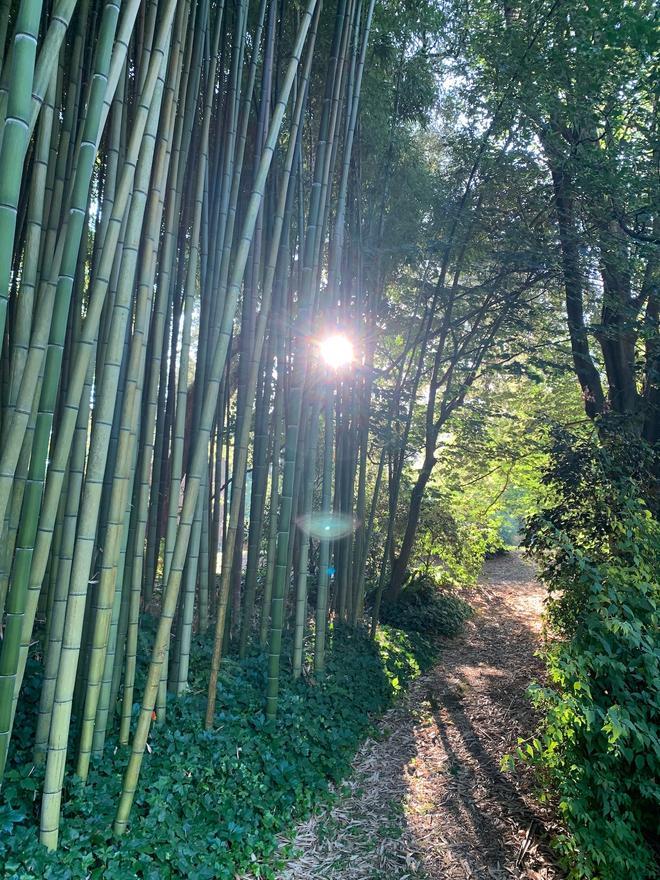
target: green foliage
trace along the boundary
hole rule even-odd
[[[660,638],[660,526],[637,496],[644,455],[633,438],[600,446],[557,431],[547,481],[550,495],[547,507],[531,522],[527,540],[540,562],[542,576],[551,591],[549,619],[558,637],[547,651],[549,686],[533,688],[533,700],[545,713],[541,736],[529,747],[527,756],[544,768],[558,794],[567,832],[557,840],[574,877],[613,880],[653,878],[657,867],[649,844],[660,807]]]
[[[386,625],[379,625],[375,639],[385,672],[394,691],[404,690],[410,685],[415,677],[433,665],[437,652],[432,642],[410,627],[408,633],[400,629]],[[405,662],[401,661],[405,656]]]
[[[192,691],[168,705],[168,726],[154,728],[129,832],[118,845],[110,830],[128,751],[109,741],[103,759],[93,768],[86,786],[75,781],[64,794],[62,843],[58,851],[50,854],[38,842],[35,825],[42,772],[31,765],[28,752],[19,752],[5,778],[4,804],[0,809],[0,875],[18,880],[80,880],[84,878],[164,880],[184,875],[199,880],[230,880],[250,866],[257,877],[274,877],[272,869],[261,864],[277,846],[276,836],[304,817],[348,771],[352,756],[375,716],[433,659],[428,646],[421,639],[387,628],[374,643],[365,633],[341,627],[334,629],[326,676],[318,682],[283,681],[278,723],[269,725],[262,710],[265,679],[263,657],[251,657],[242,665],[229,660],[223,665],[214,730],[201,728],[205,691],[200,670],[207,669],[208,643],[199,641],[193,653]]]
[[[404,630],[432,637],[443,636],[452,636],[458,633],[471,612],[468,604],[453,592],[439,584],[429,574],[415,573],[409,579],[396,601],[392,603],[385,603],[381,611],[381,620]]]
[[[531,357],[525,355],[495,371],[475,386],[464,407],[452,418],[439,458],[435,484],[449,499],[452,512],[457,520],[477,524],[485,533],[488,553],[515,542],[520,527],[536,510],[542,497],[541,476],[547,465],[549,422],[576,422],[583,418],[582,403],[577,384],[561,362],[553,367],[536,365]]]
[[[577,384],[560,364],[552,375],[552,383],[542,381],[537,367],[532,365],[529,358],[521,358],[476,383],[464,406],[453,415],[441,437],[437,455],[438,461],[422,502],[418,534],[413,550],[413,565],[444,585],[458,587],[476,582],[485,557],[495,555],[518,543],[524,524],[537,509],[546,492],[540,480],[548,459],[549,418],[578,422],[584,419]],[[383,510],[381,529],[387,524],[387,510]],[[404,472],[404,480],[410,481],[409,469]]]
[[[656,214],[651,207],[658,202],[657,147],[658,134],[657,73],[658,43],[657,4],[649,0],[622,3],[617,0],[567,4],[544,0],[523,0],[513,5],[507,0],[476,0],[472,3],[442,0],[447,22],[446,39],[454,75],[447,78],[481,137],[517,158],[525,173],[512,175],[523,190],[516,201],[529,218],[512,233],[524,242],[532,233],[538,242],[540,259],[556,265],[550,273],[570,287],[576,283],[584,289],[567,328],[577,345],[578,328],[584,350],[575,360],[576,370],[593,369],[592,382],[608,396],[608,408],[630,418],[639,418],[647,439],[657,438],[657,359],[658,319],[653,297],[657,253]],[[561,261],[567,254],[557,236],[560,218],[578,254],[571,269]],[[601,408],[590,393],[590,412]],[[512,200],[503,187],[505,206]],[[466,155],[479,156],[474,147]],[[548,314],[562,315],[555,307]]]
[[[544,508],[530,520],[526,542],[542,563],[542,574],[548,585],[552,599],[550,607],[551,623],[563,635],[571,636],[580,622],[591,594],[590,589],[585,589],[573,554],[577,551],[596,566],[620,563],[635,567],[641,560],[634,541],[645,533],[654,472],[653,453],[645,443],[629,432],[625,432],[617,420],[616,424],[602,424],[603,444],[588,437],[580,437],[562,428],[555,428],[552,437],[551,464],[542,480],[546,494]]]
[[[480,572],[486,553],[495,549],[497,535],[494,531],[478,523],[460,518],[452,510],[452,499],[431,485],[427,490],[422,506],[414,559],[423,578],[443,587],[455,588],[475,583]]]

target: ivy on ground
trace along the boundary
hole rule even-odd
[[[431,638],[439,636],[453,636],[458,633],[471,613],[470,605],[458,595],[456,591],[440,582],[431,573],[415,572],[408,579],[396,601],[382,604],[381,618],[384,622],[410,632],[419,633]]]
[[[0,875],[13,880],[124,880],[128,877],[155,880],[184,877],[200,880],[231,880],[250,867],[255,877],[275,878],[270,862],[279,835],[306,816],[348,772],[352,757],[375,717],[384,711],[396,693],[432,662],[434,651],[421,637],[384,627],[375,643],[363,632],[337,627],[333,633],[327,672],[321,680],[284,680],[277,723],[267,723],[263,710],[265,664],[259,655],[239,664],[228,658],[223,664],[214,729],[204,731],[205,677],[211,645],[199,639],[194,649],[191,691],[168,705],[167,725],[154,727],[128,834],[117,840],[110,830],[129,750],[109,740],[102,759],[94,767],[85,786],[74,778],[64,792],[62,832],[59,851],[51,854],[37,842],[40,772],[20,749],[5,777],[0,815]]]

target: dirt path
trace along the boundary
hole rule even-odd
[[[293,847],[300,854],[277,875],[282,880],[462,880],[469,878],[476,880],[553,880],[561,876],[543,842],[552,826],[552,815],[534,800],[530,775],[501,772],[500,757],[515,748],[518,736],[529,737],[535,725],[525,692],[530,679],[541,676],[542,668],[534,653],[539,643],[542,593],[532,567],[515,554],[488,562],[479,585],[469,597],[476,613],[461,637],[447,642],[439,665],[415,684],[404,700],[386,715],[380,725],[382,738],[367,741],[354,761],[354,772],[343,795],[332,808],[300,827]]]

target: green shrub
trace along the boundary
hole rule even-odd
[[[475,583],[481,571],[486,554],[504,548],[497,530],[490,524],[478,524],[458,518],[453,512],[446,496],[432,486],[428,491],[422,503],[419,526],[413,554],[414,563],[411,567],[415,573],[422,573],[441,586],[458,588]]]
[[[453,591],[442,587],[428,574],[416,573],[410,577],[395,602],[385,603],[381,611],[382,621],[404,630],[423,634],[429,636],[452,636],[459,632],[470,613],[470,606]]]
[[[558,794],[567,831],[556,841],[570,868],[571,877],[598,880],[647,880],[658,875],[650,840],[656,831],[660,804],[660,619],[660,528],[639,497],[629,451],[614,444],[604,447],[561,434],[555,437],[551,469],[546,480],[551,495],[545,510],[531,523],[527,541],[541,563],[541,575],[550,588],[549,621],[557,639],[547,649],[548,686],[533,688],[533,700],[545,713],[540,737],[527,748],[527,757],[543,767]]]
[[[194,649],[191,693],[169,702],[167,724],[152,731],[128,832],[118,841],[110,831],[129,750],[109,740],[102,760],[93,767],[86,785],[69,778],[64,796],[60,849],[50,854],[37,841],[41,771],[31,765],[28,751],[18,751],[5,777],[0,818],[0,876],[14,880],[125,880],[130,877],[152,880],[186,877],[198,880],[232,880],[250,865],[258,876],[274,878],[273,870],[262,865],[277,847],[277,836],[306,815],[349,770],[350,762],[373,717],[383,712],[397,691],[418,674],[432,658],[421,641],[390,628],[374,643],[363,632],[337,628],[332,634],[327,673],[319,682],[307,682],[283,676],[278,721],[272,725],[263,716],[266,658],[257,655],[242,663],[223,661],[214,729],[207,732],[203,727],[209,642],[199,640]]]

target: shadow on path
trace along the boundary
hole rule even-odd
[[[540,643],[543,590],[534,577],[534,569],[516,553],[487,562],[479,584],[468,597],[476,612],[461,636],[445,643],[440,664],[412,686],[408,695],[380,722],[381,738],[366,742],[354,760],[354,773],[334,807],[300,826],[293,846],[299,854],[277,875],[280,880],[458,880],[555,880],[561,876],[547,848],[547,838],[556,830],[551,810],[536,801],[530,771],[502,772],[501,757],[515,749],[518,739],[532,736],[536,723],[525,692],[531,679],[542,677],[543,668],[535,653]]]

